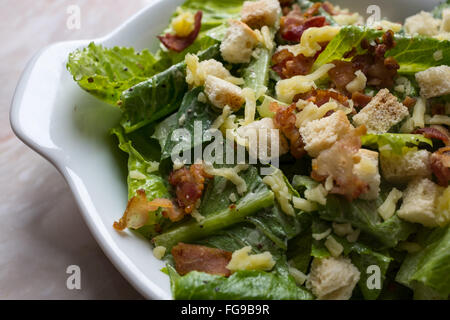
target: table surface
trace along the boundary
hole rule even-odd
[[[9,112],[11,99],[18,80],[27,62],[37,50],[47,45],[58,41],[94,38],[106,34],[136,12],[155,0],[57,0],[39,0],[35,1],[19,0],[0,0],[0,37],[2,45],[0,52],[1,69],[0,76],[0,276],[0,299],[142,299],[141,295],[132,288],[109,261],[95,241],[82,218],[67,184],[56,170],[41,157],[28,148],[14,136],[9,123]],[[68,290],[66,283],[69,276],[66,272],[69,265],[78,265],[81,271],[81,290]],[[80,9],[80,29],[68,29],[67,22],[72,4]]]

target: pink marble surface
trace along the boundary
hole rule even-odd
[[[122,277],[103,253],[91,235],[81,217],[69,188],[58,172],[42,158],[29,149],[14,136],[9,123],[9,114],[10,102],[19,77],[26,63],[38,49],[57,41],[92,38],[104,35],[113,29],[126,19],[154,0],[35,0],[0,0],[0,37],[2,45],[0,52],[1,69],[0,76],[0,262],[0,299],[138,299],[142,298]],[[67,275],[66,268],[70,265],[78,265],[81,269],[81,290],[68,290],[66,286]],[[66,25],[68,17],[67,8],[72,5],[79,6],[81,14],[81,29],[69,30]]]

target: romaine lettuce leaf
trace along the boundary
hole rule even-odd
[[[251,61],[244,71],[243,76],[245,83],[245,87],[252,89],[255,92],[259,92],[265,87],[266,89],[268,84],[269,78],[269,74],[271,59],[271,53],[268,49],[264,48],[259,48],[255,51],[257,52],[257,57],[253,57]]]
[[[144,157],[143,154],[152,154],[153,147],[149,141],[146,145],[139,144],[142,154],[135,148],[134,144],[124,132],[122,127],[111,129],[111,133],[117,137],[119,141],[119,148],[128,154],[128,175],[127,179],[128,191],[128,200],[137,195],[137,190],[144,190],[149,201],[159,198],[169,198],[170,196],[163,179],[159,174],[158,169],[158,163],[149,159]],[[157,234],[156,227],[158,223],[158,230],[166,228],[170,224],[169,220],[162,217],[160,210],[149,213],[149,224],[137,230],[140,233],[146,237],[149,238]],[[143,177],[139,179],[134,179],[130,173],[137,172]],[[134,141],[136,141],[137,134],[134,134]]]
[[[442,19],[442,13],[444,9],[449,8],[450,8],[450,0],[446,0],[448,1],[445,1],[436,7],[432,12],[433,16],[438,19]]]
[[[199,300],[310,300],[314,298],[310,293],[302,288],[297,286],[292,278],[283,276],[275,272],[253,271],[239,271],[235,273],[228,278],[194,271],[184,276],[179,276],[173,268],[168,268],[171,279],[172,292],[175,299],[180,300],[186,300],[190,299]]]
[[[164,233],[155,237],[153,240],[156,245],[160,245],[169,249],[180,242],[190,242],[210,236],[221,230],[229,227],[245,220],[246,217],[255,213],[263,209],[274,205],[274,195],[262,181],[255,166],[250,166],[248,170],[244,171],[240,174],[247,184],[247,192],[242,196],[238,196],[236,203],[232,203],[229,198],[231,193],[238,195],[237,190],[234,184],[224,178],[216,176],[208,185],[205,192],[199,212],[205,217],[200,223],[192,219],[178,225]]]
[[[203,91],[203,87],[197,87],[186,93],[181,104],[180,108],[176,114],[176,118],[170,118],[171,123],[166,122],[163,126],[167,127],[171,126],[171,130],[167,132],[166,140],[164,146],[161,157],[161,162],[171,158],[174,147],[178,144],[184,142],[183,152],[193,149],[203,143],[203,136],[206,131],[210,129],[213,122],[220,114],[214,111],[208,103],[199,102],[198,98],[199,94]],[[176,141],[172,140],[172,135],[174,130],[184,128],[190,133],[190,137],[186,136],[181,137],[184,141]],[[194,137],[194,128],[196,123],[201,122],[202,128],[201,137]]]
[[[377,200],[369,201],[359,199],[349,202],[345,198],[330,194],[327,198],[327,204],[319,208],[319,213],[321,218],[328,221],[333,221],[339,223],[351,223],[354,228],[359,228],[361,231],[360,241],[368,245],[377,250],[395,247],[399,242],[407,239],[410,234],[416,231],[416,226],[400,219],[395,215],[384,222],[378,214],[377,210],[384,201],[387,195],[386,189]]]
[[[437,292],[438,298],[447,299],[450,294],[450,226],[443,228],[438,228],[433,231],[423,240],[418,243],[424,248],[417,253],[409,254],[404,261],[396,277],[396,281],[409,287],[415,291],[415,298],[431,298],[433,295],[435,299]]]
[[[138,53],[132,48],[119,47],[107,48],[91,43],[85,48],[79,49],[69,54],[67,67],[76,82],[85,90],[103,101],[116,106],[120,98],[121,93],[127,89],[147,79],[159,71],[157,62],[159,61],[147,50]]]
[[[391,151],[396,154],[402,154],[406,151],[413,147],[417,147],[422,144],[428,145],[432,147],[433,143],[431,139],[426,138],[422,135],[418,134],[408,134],[388,133],[383,134],[367,134],[361,138],[363,146],[370,147],[374,147],[379,150],[387,150]]]
[[[386,57],[393,56],[400,65],[399,74],[413,74],[417,72],[425,70],[431,67],[442,65],[450,65],[450,41],[441,41],[433,38],[418,36],[414,36],[395,34],[396,46],[386,53]],[[346,26],[341,29],[339,34],[330,42],[325,50],[320,54],[313,67],[315,69],[334,60],[344,60],[345,53],[351,51],[354,47],[358,49],[358,53],[362,52],[360,45],[362,39],[373,40],[382,36],[383,31],[376,30],[365,27],[351,26]],[[443,59],[437,61],[433,56],[435,52],[442,50],[443,55]]]
[[[353,264],[357,267],[360,272],[360,280],[358,283],[361,292],[366,300],[376,300],[381,293],[386,277],[386,273],[392,260],[390,256],[384,253],[374,251],[370,247],[358,242],[352,243],[343,238],[333,234],[334,239],[338,241],[343,246],[344,250],[343,254],[351,259]],[[373,265],[380,267],[381,283],[381,289],[369,289],[367,285],[367,280],[371,274],[367,272],[367,268]],[[325,258],[331,256],[328,250],[324,245],[325,239],[318,241],[314,239],[312,241],[311,255],[317,258]],[[331,228],[330,224],[316,218],[313,222],[312,227],[313,234],[320,234]]]
[[[184,96],[188,89],[188,86],[185,80],[186,72],[185,62],[181,62],[141,83],[123,92],[121,99],[121,108],[124,112],[124,116],[121,123],[127,133],[134,131],[148,124],[156,121],[170,114],[179,108]],[[218,46],[216,44],[198,55],[201,60],[215,58],[220,54]]]

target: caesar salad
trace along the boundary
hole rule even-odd
[[[402,22],[385,19],[365,19],[361,14],[325,1],[291,0],[226,1],[214,0],[188,0],[176,9],[158,40],[161,48],[156,52],[138,51],[128,47],[107,48],[94,42],[69,54],[67,68],[82,89],[121,110],[122,119],[111,131],[128,160],[128,205],[113,226],[119,233],[128,230],[149,240],[153,246],[153,255],[167,264],[161,271],[168,275],[174,299],[274,299],[303,300],[449,299],[450,289],[450,1],[444,2],[431,12],[422,11]]]

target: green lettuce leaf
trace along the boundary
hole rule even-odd
[[[392,259],[389,255],[379,252],[374,251],[370,247],[358,242],[351,243],[344,238],[338,236],[333,233],[333,237],[344,247],[344,255],[350,258],[353,264],[357,267],[360,272],[360,280],[358,284],[360,290],[366,300],[376,300],[382,291],[388,269]],[[367,268],[373,265],[380,267],[381,279],[381,289],[369,289],[367,285],[367,280],[371,274],[367,274]],[[311,256],[318,258],[325,258],[331,256],[328,250],[324,245],[325,239],[318,241],[314,239],[312,241]],[[316,218],[313,222],[312,227],[313,234],[320,234],[331,228],[330,224]]]
[[[422,135],[418,134],[408,134],[388,133],[383,134],[367,134],[361,138],[363,146],[375,148],[381,150],[386,150],[391,151],[396,154],[403,154],[407,150],[413,147],[417,147],[422,144],[428,145],[432,147],[433,143],[430,139],[426,138]]]
[[[442,41],[432,38],[426,37],[395,34],[395,40],[397,44],[394,48],[388,51],[386,57],[393,56],[400,65],[399,74],[413,74],[417,72],[425,70],[431,67],[442,65],[450,65],[450,41]],[[358,53],[363,53],[362,49],[360,48],[360,44],[363,39],[370,41],[382,36],[383,31],[376,30],[365,27],[349,26],[344,26],[337,36],[332,40],[324,51],[320,54],[313,67],[315,69],[334,60],[344,60],[345,53],[351,51],[354,47],[358,49]],[[443,55],[443,59],[436,61],[433,57],[433,53],[442,50]]]
[[[171,276],[171,285],[174,298],[178,300],[187,300],[191,299],[198,300],[310,300],[314,298],[309,292],[297,286],[292,278],[287,278],[274,272],[254,271],[239,271],[235,273],[228,278],[194,271],[184,276],[180,277],[173,269],[168,269]]]
[[[415,291],[415,298],[435,298],[446,299],[450,294],[450,227],[438,228],[431,232],[418,243],[424,248],[417,253],[409,254],[404,261],[397,275],[396,280],[400,283],[409,287]]]
[[[199,94],[203,91],[203,87],[197,87],[186,93],[181,104],[180,108],[176,114],[176,117],[168,121],[164,125],[168,132],[161,157],[161,162],[172,157],[174,147],[178,144],[183,143],[182,152],[191,150],[205,142],[201,139],[206,131],[210,129],[213,122],[220,114],[214,111],[208,103],[199,102],[198,98]],[[182,141],[176,141],[172,140],[172,135],[175,129],[185,128],[190,134],[190,138],[186,136],[181,137]],[[194,127],[196,122],[201,122],[202,128],[201,137],[194,137]],[[168,129],[171,129],[169,133]],[[158,129],[158,134],[160,134]]]
[[[436,7],[432,12],[433,16],[438,19],[442,19],[442,14],[444,9],[449,8],[450,8],[450,0],[445,1]]]
[[[234,205],[229,199],[231,193],[238,195],[237,190],[234,184],[224,178],[216,176],[208,185],[205,192],[199,212],[205,217],[200,223],[192,219],[178,225],[164,233],[155,237],[153,240],[156,245],[160,245],[169,249],[180,242],[190,242],[210,236],[221,230],[229,227],[245,220],[245,218],[263,209],[274,205],[274,195],[262,181],[255,167],[251,166],[248,170],[241,172],[240,176],[244,179],[247,185],[247,192],[238,198]]]
[[[387,197],[388,191],[383,191],[378,199],[372,201],[368,201],[359,199],[349,202],[345,198],[330,194],[327,198],[327,204],[319,209],[319,213],[321,218],[327,221],[331,221],[339,223],[351,223],[354,228],[359,228],[361,231],[360,241],[370,246],[375,249],[391,248],[396,246],[399,242],[407,239],[410,234],[416,231],[416,225],[400,220],[396,214],[391,218],[384,222],[378,214],[377,210]]]
[[[251,61],[244,71],[243,76],[245,83],[245,87],[249,88],[258,93],[263,87],[267,88],[268,83],[269,79],[269,74],[271,59],[271,52],[267,49],[263,48],[259,48],[256,52],[257,52],[257,57],[253,57]]]
[[[188,86],[185,80],[186,72],[185,62],[181,62],[141,83],[123,92],[121,99],[121,108],[124,112],[124,116],[121,123],[127,133],[134,131],[148,124],[156,121],[172,113],[179,108],[184,96],[188,89]],[[218,46],[216,45],[199,54],[200,60],[215,58],[220,54]]]
[[[128,154],[128,170],[129,174],[127,178],[128,192],[128,200],[137,195],[137,190],[144,190],[149,201],[159,198],[169,198],[170,196],[163,179],[158,172],[158,162],[153,161],[143,155],[144,154],[152,156],[156,147],[148,140],[147,144],[141,141],[136,144],[133,141],[145,140],[141,137],[138,137],[138,133],[135,133],[132,138],[126,135],[121,127],[111,129],[111,133],[117,137],[119,141],[119,148]],[[149,217],[148,224],[136,231],[149,238],[157,234],[156,226],[159,225],[158,229],[165,228],[170,224],[169,220],[163,217],[160,210],[149,213]],[[142,175],[143,179],[135,179],[130,176],[130,173],[135,171]],[[137,148],[143,152],[138,152]]]
[[[105,48],[101,45],[90,43],[86,48],[80,49],[70,53],[67,64],[67,68],[80,87],[103,101],[116,106],[120,98],[121,93],[127,89],[147,79],[158,72],[157,65],[157,59],[147,50],[138,53],[132,48],[119,47],[109,48]]]

